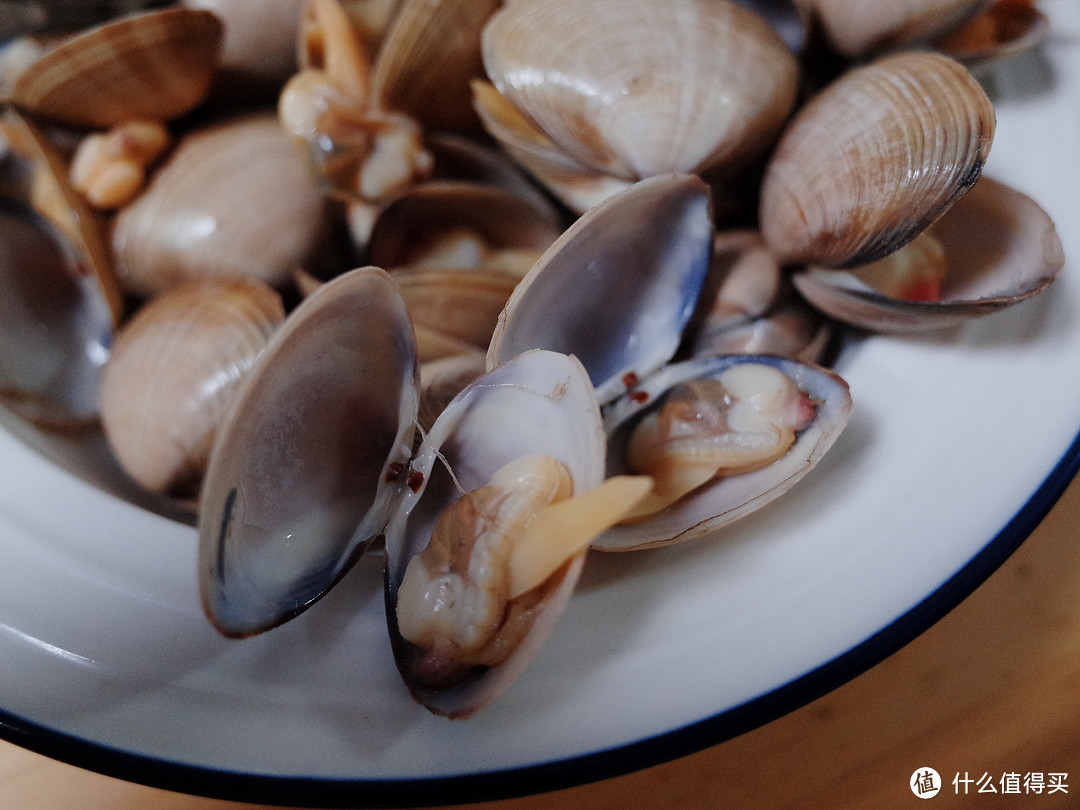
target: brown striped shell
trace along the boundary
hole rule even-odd
[[[984,91],[959,62],[932,52],[906,52],[881,59],[843,74],[804,106],[786,128],[767,167],[761,190],[759,212],[761,231],[770,249],[782,262],[840,266],[866,263],[897,249],[925,228],[976,182],[990,150],[995,126],[994,110]]]
[[[127,17],[84,31],[46,54],[18,78],[12,90],[13,103],[40,118],[79,128],[107,128],[130,119],[171,120],[193,109],[207,96],[216,73],[223,28],[220,18],[208,11],[174,8]]]

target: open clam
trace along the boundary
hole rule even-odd
[[[240,637],[267,630],[306,609],[327,591],[377,536],[386,535],[388,625],[402,674],[415,697],[437,713],[465,717],[493,700],[514,679],[549,630],[574,587],[589,540],[612,523],[648,488],[648,480],[636,475],[605,483],[605,439],[594,390],[578,360],[545,350],[523,354],[467,385],[432,424],[415,454],[412,440],[418,409],[416,348],[404,303],[389,275],[373,267],[350,271],[315,290],[288,319],[243,385],[214,449],[202,492],[200,520],[200,582],[206,614],[223,634]],[[447,588],[463,597],[460,602],[442,600]]]
[[[943,328],[969,318],[989,314],[1032,297],[1050,284],[1065,262],[1061,241],[1048,214],[1029,196],[984,176],[968,193],[916,241],[872,265],[839,270],[812,266],[791,276],[799,292],[817,308],[842,321],[873,331],[919,331]],[[902,284],[890,284],[890,276],[903,279],[931,278],[936,287],[933,296],[905,295]],[[931,249],[920,243],[930,240]]]
[[[994,108],[983,90],[960,63],[932,52],[904,52],[849,70],[814,96],[790,121],[770,158],[761,187],[759,207],[760,229],[771,251],[783,263],[809,263],[835,267],[866,263],[887,254],[914,238],[976,183],[991,148],[995,124]]]
[[[609,473],[637,472],[654,478],[655,486],[640,513],[596,538],[593,548],[616,550],[660,545],[699,536],[772,501],[809,471],[836,439],[848,419],[852,403],[845,382],[824,368],[776,357],[733,355],[672,362],[701,292],[713,245],[707,186],[691,174],[644,179],[587,212],[541,258],[511,296],[489,347],[489,366],[531,345],[579,355],[598,390],[609,437]],[[671,429],[654,442],[644,463],[631,462],[625,430],[658,416]],[[759,443],[763,451],[750,458],[731,450]],[[688,445],[688,453],[667,452]]]
[[[87,426],[93,422],[98,412],[98,391],[103,366],[108,356],[113,333],[113,318],[93,279],[84,273],[78,253],[47,223],[28,210],[10,203],[0,203],[0,281],[5,291],[0,306],[0,320],[4,325],[4,339],[0,346],[0,401],[30,421],[55,427]]]

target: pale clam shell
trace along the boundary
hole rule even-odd
[[[842,432],[850,416],[852,403],[847,383],[836,374],[824,368],[774,356],[731,355],[699,358],[668,366],[645,381],[634,397],[626,396],[612,404],[604,414],[611,438],[608,455],[609,475],[625,473],[622,456],[627,426],[666,391],[682,380],[718,375],[733,364],[749,362],[763,363],[776,367],[817,402],[817,413],[810,425],[798,434],[795,442],[786,455],[769,465],[756,471],[714,479],[660,512],[636,521],[612,527],[593,542],[592,548],[605,551],[635,550],[666,545],[699,537],[725,526],[764,506],[785,493],[813,468]]]
[[[820,23],[827,39],[838,52],[849,58],[857,58],[926,42],[949,31],[988,4],[988,0],[893,0],[889,3],[878,0],[799,0],[801,6]]]
[[[499,0],[429,0],[425,2],[403,3],[389,27],[374,63],[371,81],[373,101],[382,109],[406,113],[421,123],[425,128],[461,131],[477,131],[480,125],[472,108],[469,82],[484,73],[480,47],[481,29],[500,4]]]
[[[3,339],[0,343],[0,403],[37,425],[67,429],[90,426],[97,417],[99,381],[112,339],[114,321],[93,280],[79,273],[80,259],[64,238],[43,220],[22,207],[0,201],[0,286],[5,290],[0,300],[0,321],[3,325]]]
[[[551,206],[538,202],[532,194],[522,195],[516,190],[473,182],[442,180],[423,183],[403,193],[380,210],[373,225],[366,247],[368,262],[389,269],[408,266],[423,260],[432,246],[442,237],[455,232],[469,231],[482,240],[485,246],[493,250],[518,250],[539,255],[551,245],[563,231],[563,223]]]
[[[482,351],[488,346],[500,313],[516,285],[517,277],[504,273],[479,269],[465,269],[413,268],[393,272],[392,277],[398,286],[415,329],[419,332],[423,330],[448,338],[455,345]],[[433,359],[421,353],[421,360]]]
[[[142,193],[116,216],[111,235],[117,273],[126,289],[137,295],[152,295],[185,280],[221,278],[258,278],[272,285],[285,284],[296,267],[307,266],[326,242],[328,206],[299,152],[271,114],[257,114],[220,122],[194,131],[181,139],[168,161],[155,173]]]
[[[696,175],[663,175],[640,181],[588,211],[562,234],[515,288],[496,327],[487,353],[490,367],[532,348],[546,348],[580,357],[595,384],[601,402],[610,401],[673,357],[694,308],[709,266],[713,234],[711,200],[708,186]]]
[[[715,167],[739,165],[767,147],[794,105],[798,71],[794,55],[762,17],[725,0],[705,3],[683,0],[660,4],[634,0],[581,3],[574,0],[537,0],[508,4],[493,16],[483,31],[484,64],[493,83],[505,97],[574,160],[600,173],[630,180],[666,173],[703,172]]]
[[[428,692],[416,686],[412,670],[414,647],[400,637],[396,627],[396,594],[408,561],[427,545],[435,521],[449,503],[465,492],[488,484],[493,473],[510,461],[532,453],[546,453],[560,460],[570,471],[576,494],[599,486],[604,477],[605,441],[598,404],[586,371],[576,359],[557,353],[540,350],[523,353],[469,385],[446,407],[424,439],[412,462],[413,474],[423,475],[423,488],[408,492],[386,528],[387,570],[387,616],[398,667],[415,698],[432,711],[452,717],[467,717],[490,703],[508,688],[532,659],[562,613],[582,570],[584,552],[574,558],[546,584],[542,602],[533,611],[534,619],[529,633],[504,663],[478,671],[456,686]]]
[[[172,120],[194,109],[207,95],[215,77],[223,31],[222,22],[209,11],[175,8],[129,16],[85,31],[53,49],[19,77],[12,90],[12,101],[23,109],[43,119],[76,127],[105,129],[130,119]]]
[[[1032,198],[984,175],[972,190],[929,229],[943,246],[949,268],[941,289],[942,297],[940,301],[916,302],[887,297],[863,284],[848,272],[814,268],[793,275],[793,281],[800,293],[817,308],[835,318],[869,330],[887,332],[910,332],[944,328],[974,317],[986,315],[1028,299],[1048,286],[1064,264],[1063,248],[1052,219]]]
[[[995,125],[994,110],[984,91],[959,62],[931,52],[906,52],[885,57],[845,73],[808,102],[790,122],[768,164],[762,184],[759,210],[760,228],[769,247],[781,262],[841,266],[867,263],[903,245],[938,217],[978,179],[991,147]]]
[[[176,288],[142,307],[118,334],[101,380],[101,423],[114,454],[130,476],[148,490],[188,497],[197,491],[215,437],[238,386],[284,318],[281,297],[262,283],[248,282],[193,283]]]
[[[184,7],[212,12],[223,22],[224,31],[220,60],[220,67],[223,73],[229,73],[244,81],[281,85],[297,68],[296,40],[302,10],[308,0],[181,0]]]
[[[199,569],[203,605],[212,623],[226,636],[246,636],[266,630],[300,613],[333,586],[385,524],[404,481],[393,473],[407,469],[418,402],[418,369],[411,327],[396,286],[384,271],[360,267],[319,287],[289,316],[237,393],[234,407],[215,444],[201,494]]]

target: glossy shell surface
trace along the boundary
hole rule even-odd
[[[545,348],[580,357],[604,402],[625,391],[629,383],[662,366],[675,352],[683,329],[692,313],[710,261],[712,234],[710,199],[706,184],[692,175],[664,175],[644,180],[594,208],[574,223],[546,252],[517,287],[501,315],[489,348],[489,367],[532,348]]]
[[[202,491],[200,518],[200,582],[205,610],[216,627],[227,636],[245,636],[265,630],[296,615],[327,591],[382,529],[402,482],[395,477],[411,454],[418,395],[415,344],[402,301],[389,277],[381,270],[362,267],[321,286],[290,315],[237,395],[236,405],[216,443]]]

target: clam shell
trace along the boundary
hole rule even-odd
[[[399,288],[414,326],[418,331],[425,330],[444,336],[459,344],[468,345],[482,352],[488,346],[499,315],[517,283],[517,278],[505,273],[481,270],[449,270],[417,268],[409,270],[395,271],[392,275]]]
[[[634,522],[613,527],[594,541],[591,548],[607,551],[621,551],[662,546],[699,537],[727,525],[764,506],[786,492],[810,470],[833,444],[848,421],[852,405],[847,384],[837,375],[823,368],[773,356],[733,355],[696,359],[671,365],[651,377],[631,396],[624,397],[609,406],[604,416],[610,439],[608,455],[609,475],[625,472],[622,457],[627,429],[647,408],[675,384],[687,379],[716,376],[735,363],[756,362],[775,366],[818,402],[816,415],[810,426],[797,435],[796,441],[785,456],[766,467],[752,472],[715,479],[662,511]]]
[[[1052,219],[1032,198],[984,175],[972,190],[929,229],[943,246],[949,268],[941,289],[941,300],[926,302],[908,301],[887,297],[865,285],[849,273],[814,267],[793,276],[793,282],[801,294],[817,308],[842,321],[874,331],[909,332],[944,328],[970,318],[989,314],[1032,297],[1049,285],[1065,262],[1063,248]]]
[[[10,119],[24,137],[20,140],[30,152],[33,161],[59,195],[58,201],[64,211],[41,211],[68,239],[76,252],[81,270],[96,284],[97,291],[108,308],[115,327],[123,320],[126,307],[113,256],[108,241],[106,224],[102,215],[90,206],[69,182],[69,161],[49,137],[45,129],[32,119],[13,110],[9,110]]]
[[[188,497],[197,492],[214,438],[238,386],[265,347],[270,336],[285,317],[281,297],[269,287],[252,281],[185,284],[143,306],[118,334],[101,380],[101,423],[108,441],[120,464],[133,479],[150,491]]]
[[[418,373],[415,344],[403,302],[385,271],[361,267],[319,287],[289,316],[239,390],[233,409],[214,446],[201,495],[199,573],[204,607],[212,623],[226,636],[246,636],[266,630],[303,611],[338,581],[384,524],[404,482],[399,480],[410,456],[418,402]]]
[[[906,0],[899,2],[884,3],[879,0],[801,0],[802,6],[818,20],[828,40],[838,52],[849,58],[856,58],[926,42],[949,31],[988,4],[988,0]]]
[[[283,285],[297,267],[308,265],[324,245],[328,231],[328,205],[294,145],[271,114],[257,114],[224,121],[192,132],[179,142],[169,160],[155,174],[143,192],[116,216],[111,235],[117,273],[126,289],[138,295],[152,295],[186,280],[221,278],[257,278],[273,285]]]
[[[475,80],[473,84],[474,104],[486,130],[516,162],[550,190],[552,194],[571,210],[580,214],[612,195],[628,187],[632,181],[601,174],[562,151],[558,145],[523,116],[520,111],[489,82]]]
[[[223,31],[221,20],[209,11],[174,8],[131,16],[87,30],[50,51],[18,78],[11,93],[14,104],[42,119],[75,127],[106,129],[130,119],[172,120],[195,108],[207,96],[216,72]]]
[[[3,339],[0,343],[0,402],[34,423],[50,427],[71,428],[90,425],[97,416],[100,376],[112,342],[113,322],[110,313],[93,280],[79,273],[79,256],[53,228],[30,211],[0,201],[0,286],[5,290],[0,300],[0,321],[3,325]]]
[[[296,45],[301,14],[307,0],[182,0],[181,6],[213,12],[222,22],[224,29],[220,58],[221,72],[245,82],[280,86],[297,70]]]
[[[479,123],[471,104],[469,81],[484,74],[480,45],[481,29],[500,4],[498,0],[429,0],[402,4],[383,41],[373,67],[372,92],[376,105],[383,109],[406,113],[420,122],[425,128],[461,131],[478,131]]]
[[[542,601],[533,610],[533,623],[528,635],[504,663],[477,671],[456,686],[430,691],[417,686],[413,670],[416,654],[414,646],[402,639],[396,628],[396,594],[408,560],[426,546],[436,519],[461,493],[487,484],[495,471],[512,460],[531,453],[548,453],[562,462],[571,473],[576,494],[598,486],[604,478],[605,440],[597,401],[587,374],[575,358],[547,351],[526,352],[491,371],[464,390],[445,409],[426,436],[412,463],[413,475],[423,475],[423,487],[407,494],[386,528],[387,567],[387,613],[397,664],[414,697],[433,712],[454,717],[467,717],[487,705],[512,684],[548,636],[566,604],[580,575],[585,554],[576,557],[547,583]]]
[[[498,90],[530,121],[574,160],[599,172],[630,181],[663,173],[704,172],[717,166],[738,166],[767,147],[794,105],[798,72],[795,57],[772,28],[759,16],[726,0],[703,3],[692,0],[652,3],[642,0],[612,0],[584,3],[573,0],[539,0],[507,4],[491,18],[483,32],[483,56],[487,73]]]
[[[562,234],[516,287],[499,319],[488,350],[489,366],[494,366],[528,349],[543,348],[575,355],[584,362],[602,403],[610,400],[668,361],[676,352],[684,328],[692,314],[709,265],[713,232],[710,195],[706,184],[694,175],[664,175],[641,181],[591,209]]]
[[[986,94],[960,63],[941,55],[928,52],[907,52],[886,57],[847,72],[824,89],[797,113],[784,133],[768,165],[761,189],[759,216],[763,237],[778,259],[786,263],[809,263],[835,267],[866,263],[894,251],[930,224],[977,181],[991,146],[995,125],[994,110]]]
[[[437,241],[448,234],[465,231],[475,234],[489,249],[534,252],[537,257],[554,242],[564,229],[562,221],[549,206],[537,203],[531,195],[523,196],[514,190],[471,182],[445,180],[424,183],[407,191],[388,204],[378,214],[367,243],[367,260],[374,265],[389,269],[407,266],[423,261]]]

